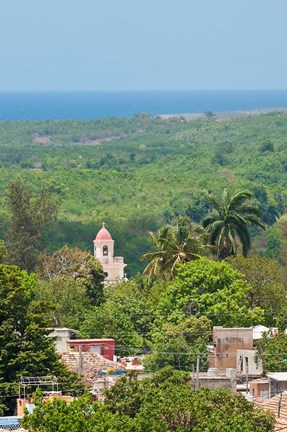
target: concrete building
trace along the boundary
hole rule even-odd
[[[265,378],[261,378],[259,379],[253,380],[249,382],[249,394],[256,398],[261,397],[259,398],[265,399],[269,397],[269,383],[267,379]]]
[[[206,373],[199,373],[198,378],[198,380],[195,374],[195,376],[192,383],[194,388],[196,389],[207,388],[211,389],[222,388],[226,388],[230,389],[233,393],[236,393],[236,377],[229,377],[216,375],[212,375],[208,372]]]
[[[271,372],[266,375],[268,380],[269,386],[269,398],[271,398],[275,396],[280,393],[282,393],[287,390],[287,372],[275,372],[271,373]]]
[[[253,342],[255,347],[257,340],[261,339],[264,332],[265,333],[270,331],[274,332],[274,329],[271,329],[265,326],[261,325],[258,325],[253,327]]]
[[[84,352],[96,353],[99,354],[108,360],[113,361],[115,356],[115,343],[114,339],[74,339],[67,341],[67,352],[80,352],[80,348],[84,354]]]
[[[213,366],[218,369],[220,373],[225,373],[227,368],[232,368],[237,369],[237,350],[253,350],[253,328],[224,328],[220,326],[213,327],[214,356]]]
[[[115,283],[119,280],[123,280],[125,277],[124,269],[126,265],[123,257],[114,257],[114,241],[111,235],[103,222],[103,226],[98,233],[94,241],[94,255],[97,260],[102,264],[105,276],[105,284],[110,284]]]
[[[257,364],[255,361],[255,356],[256,350],[248,350],[240,349],[236,351],[237,373],[240,374],[246,375],[247,373],[250,375],[261,375],[263,372],[263,368],[262,361],[261,361]]]
[[[78,331],[72,329],[66,328],[59,328],[55,327],[48,336],[49,337],[54,338],[55,343],[56,347],[56,352],[61,353],[67,352],[67,341],[72,339],[76,334]]]
[[[54,338],[56,347],[56,351],[61,354],[69,352],[80,352],[78,351],[87,352],[96,353],[101,355],[108,360],[113,360],[115,355],[115,343],[114,339],[74,339],[74,337],[78,331],[72,329],[66,328],[53,328],[53,330],[49,333],[48,337]]]

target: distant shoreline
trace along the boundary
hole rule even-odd
[[[214,115],[213,120],[226,120],[236,118],[242,118],[252,116],[257,116],[274,112],[282,112],[287,113],[287,107],[277,107],[275,108],[263,108],[251,110],[229,111],[231,112],[218,112],[212,111]],[[179,114],[163,114],[156,116],[162,119],[181,118],[187,121],[191,121],[202,118],[206,118],[205,113],[183,113]]]
[[[0,120],[17,120],[21,121],[38,120],[68,120],[75,119],[90,120],[110,118],[114,117],[121,118],[132,118],[135,114],[146,113],[163,118],[177,117],[181,115],[187,120],[191,120],[202,117],[209,109],[215,113],[217,121],[223,121],[228,118],[256,115],[273,111],[287,109],[287,90],[281,91],[209,91],[164,92],[119,92],[53,93],[0,93]]]

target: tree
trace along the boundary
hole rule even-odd
[[[261,154],[262,153],[274,152],[275,150],[273,142],[269,139],[265,139],[259,146],[259,150]]]
[[[258,207],[261,213],[261,218],[264,224],[265,224],[269,227],[273,225],[284,211],[281,207],[280,203],[275,199],[270,200],[268,194],[268,189],[263,185],[251,184],[251,190],[255,199],[258,201]]]
[[[106,302],[101,306],[88,313],[84,321],[80,327],[80,334],[82,337],[95,338],[111,338],[115,339],[117,348],[117,355],[134,355],[140,352],[143,345],[143,341],[142,336],[137,333],[132,322],[131,317],[120,308],[113,302]]]
[[[274,416],[268,412],[258,410],[240,394],[233,394],[227,389],[218,389],[212,390],[204,389],[194,392],[190,384],[190,374],[174,370],[169,367],[155,373],[152,377],[136,382],[134,376],[119,379],[113,387],[106,391],[105,405],[112,413],[133,418],[138,432],[199,432],[203,431],[212,432],[241,432],[241,430],[263,432],[272,431],[274,424]]]
[[[206,217],[203,222],[203,226],[210,235],[210,244],[218,247],[218,257],[220,260],[232,256],[236,256],[237,250],[237,240],[238,238],[242,246],[242,253],[245,258],[251,247],[251,240],[248,225],[254,225],[266,229],[260,220],[260,211],[256,206],[249,203],[252,196],[252,192],[246,190],[238,192],[233,195],[226,189],[224,189],[222,199],[218,200],[211,195],[208,197],[216,212],[210,216]]]
[[[247,258],[240,256],[227,259],[230,265],[241,273],[249,286],[248,299],[250,308],[261,307],[265,313],[265,324],[269,326],[274,326],[281,315],[285,314],[287,309],[286,291],[283,282],[280,269],[276,261],[263,257],[254,256]]]
[[[52,402],[47,402],[43,400],[41,393],[38,388],[35,394],[35,408],[32,414],[26,414],[23,420],[23,426],[31,432],[53,432],[57,431],[82,432],[132,432],[130,425],[133,421],[125,416],[114,415],[105,407],[98,403],[93,403],[91,395],[87,392],[70,403],[68,403],[63,400],[55,398]]]
[[[173,314],[183,313],[186,317],[193,316],[199,317],[204,316],[212,320],[213,325],[222,325],[231,327],[256,325],[264,321],[264,310],[259,307],[250,308],[248,295],[251,288],[245,280],[242,274],[224,261],[220,262],[211,261],[205,258],[199,260],[183,264],[178,267],[176,278],[172,281],[163,289],[158,308],[164,313],[173,316]]]
[[[149,274],[149,280],[155,277],[163,277],[174,278],[176,274],[176,269],[178,264],[200,259],[203,253],[209,248],[204,245],[207,239],[204,232],[201,227],[194,225],[188,217],[180,217],[175,227],[168,225],[161,229],[155,234],[150,232],[150,237],[155,251],[147,253],[140,257],[141,261],[148,259],[150,262],[145,269],[144,274]]]
[[[192,370],[192,366],[196,364],[196,359],[199,354],[200,358],[200,366],[201,370],[207,370],[207,346],[210,341],[212,336],[211,327],[211,321],[203,316],[198,318],[191,316],[186,319],[183,315],[178,323],[170,322],[165,319],[160,320],[156,320],[151,331],[151,341],[149,345],[152,353],[145,356],[144,361],[144,365],[147,370],[155,371],[169,365],[176,369],[189,371]]]
[[[0,264],[5,264],[7,260],[8,256],[8,252],[4,241],[2,240],[0,240]]]
[[[82,337],[89,337],[93,338],[100,337],[110,337],[115,339],[117,347],[117,353],[120,355],[132,355],[141,352],[144,345],[144,336],[149,333],[151,323],[153,316],[152,311],[148,305],[146,293],[141,291],[133,281],[119,283],[106,289],[106,302],[88,312],[80,328],[80,333]]]
[[[86,291],[86,287],[81,282],[77,281],[71,277],[67,276],[68,277],[54,278],[51,281],[41,280],[40,279],[35,289],[35,298],[39,301],[47,301],[52,305],[47,314],[50,320],[50,326],[61,327],[67,327],[75,329],[79,329],[80,326],[84,318],[92,308]]]
[[[274,429],[274,414],[256,407],[240,394],[233,394],[227,389],[203,389],[193,392],[189,382],[190,374],[167,368],[139,382],[134,374],[119,379],[114,386],[106,391],[106,396],[103,404],[91,403],[91,397],[87,394],[69,404],[56,398],[53,402],[43,402],[38,391],[36,397],[36,407],[32,414],[25,414],[23,426],[31,432],[77,431],[90,432],[199,432],[239,432],[243,431],[270,432]]]
[[[278,227],[272,227],[267,230],[266,235],[266,256],[273,259],[280,259],[280,254],[282,246],[282,242]]]
[[[24,180],[19,178],[8,183],[6,196],[11,213],[11,217],[7,235],[7,245],[9,256],[11,263],[16,264],[22,269],[32,271],[35,266],[37,255],[44,249],[43,232],[44,227],[50,222],[55,220],[59,203],[58,199],[53,197],[46,186],[42,185],[39,194],[35,193],[29,188]]]
[[[46,316],[48,311],[49,305],[43,302],[37,302],[33,300],[35,287],[37,282],[34,274],[29,275],[25,270],[21,270],[15,266],[10,266],[0,265],[0,354],[1,358],[0,367],[0,388],[2,396],[10,393],[12,389],[16,391],[18,379],[23,375],[27,376],[56,375],[62,381],[62,388],[66,388],[71,389],[80,385],[80,381],[76,375],[68,372],[64,364],[60,362],[59,357],[55,350],[54,342],[51,338],[47,338],[47,321]],[[7,405],[11,407],[11,398],[5,401]]]
[[[138,379],[138,374],[132,370],[126,377],[118,379],[117,382],[118,386],[113,389],[107,389],[105,392],[105,400],[104,404],[113,414],[117,413],[121,415],[125,415],[134,418],[139,410],[142,404],[143,400],[143,394],[141,394],[141,390],[143,387]]]
[[[278,223],[278,227],[281,244],[280,257],[280,261],[283,265],[285,268],[287,261],[287,219],[286,215],[284,215],[279,219]]]
[[[90,253],[83,251],[78,248],[69,248],[65,246],[51,255],[43,254],[38,259],[37,273],[44,279],[48,281],[56,281],[65,280],[70,278],[85,287],[86,293],[91,305],[98,306],[103,302],[104,298],[103,287],[104,275],[102,266],[99,261],[94,258]]]
[[[206,111],[204,114],[207,118],[208,120],[210,120],[216,116],[216,114],[215,114],[210,110]]]
[[[287,372],[287,335],[280,330],[278,334],[273,334],[269,332],[264,333],[261,339],[257,343],[255,360],[258,362],[261,360],[263,365],[264,372]],[[284,330],[286,327],[286,318],[285,321]]]
[[[141,256],[140,259],[142,261],[148,259],[151,261],[145,268],[143,273],[149,275],[149,280],[151,280],[157,276],[164,276],[164,271],[163,273],[162,268],[166,261],[167,260],[166,255],[166,245],[169,240],[169,229],[166,225],[166,227],[162,228],[156,233],[149,232],[149,235],[154,248],[154,252],[147,253]]]

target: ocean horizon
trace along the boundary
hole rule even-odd
[[[287,90],[210,90],[160,91],[68,91],[62,92],[58,91],[42,92],[0,92],[0,120],[53,120],[76,119],[91,119],[117,117],[130,118],[136,113],[148,113],[152,115],[203,113],[210,110],[215,113],[258,110],[263,109],[287,108]]]

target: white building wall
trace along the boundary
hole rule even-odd
[[[71,339],[72,337],[77,331],[72,329],[66,328],[54,328],[52,332],[50,333],[49,333],[48,337],[54,338],[55,343],[56,347],[56,351],[59,353],[63,353],[67,352],[67,340]]]
[[[238,374],[241,374],[246,375],[248,371],[249,376],[250,375],[260,375],[263,373],[263,369],[262,362],[259,362],[258,366],[255,362],[255,355],[256,351],[254,350],[237,350],[236,354],[237,362],[237,370]]]

